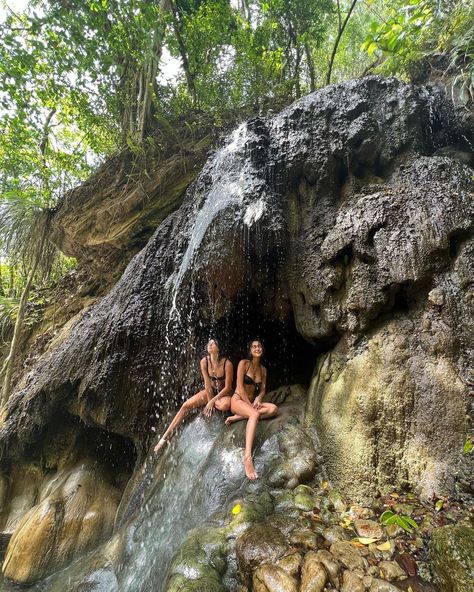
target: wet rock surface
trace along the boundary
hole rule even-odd
[[[274,452],[265,449],[266,501],[251,499],[245,512],[219,518],[226,543],[210,558],[204,552],[194,564],[173,563],[169,582],[170,590],[232,588],[238,577],[236,542],[257,521],[280,531],[288,547],[279,561],[296,552],[302,560],[297,572],[246,567],[246,584],[267,587],[301,582],[301,570],[309,553],[319,587],[325,569],[326,585],[362,586],[369,590],[394,590],[403,585],[392,564],[393,582],[380,578],[378,563],[396,561],[410,578],[416,578],[401,532],[383,530],[383,548],[354,545],[353,519],[377,521],[380,512],[372,512],[369,499],[411,486],[426,502],[433,495],[466,499],[473,494],[470,477],[474,455],[461,454],[469,424],[468,393],[473,384],[472,369],[474,264],[472,170],[444,149],[474,138],[457,117],[452,104],[438,89],[406,85],[394,79],[368,78],[328,88],[304,98],[272,119],[255,119],[241,126],[203,168],[177,210],[179,188],[152,218],[160,226],[108,294],[75,317],[51,346],[22,376],[0,420],[0,445],[6,482],[13,475],[15,462],[24,462],[34,447],[39,453],[45,448],[45,434],[56,426],[61,413],[120,440],[126,465],[138,456],[139,465],[118,509],[117,529],[135,519],[134,532],[143,535],[149,510],[137,511],[145,501],[151,507],[155,498],[144,496],[162,468],[142,469],[150,443],[182,401],[199,386],[195,368],[200,346],[211,332],[225,335],[237,360],[239,346],[258,330],[268,346],[271,380],[280,385],[288,373],[307,382],[315,366],[303,422],[287,422],[291,413],[270,423],[276,431],[260,434]],[[113,237],[95,249],[93,233],[81,256],[85,262],[99,253],[98,271],[115,258],[128,234],[127,221],[134,217],[140,195],[132,193],[121,220],[117,218]],[[101,550],[96,581],[112,590],[133,582],[131,554],[124,557],[120,574],[114,568],[115,553]],[[219,459],[227,468],[207,490],[196,489],[186,495],[209,512],[232,480],[236,457]],[[15,525],[35,502],[30,490],[17,502],[13,487],[4,497]],[[200,523],[186,507],[176,537]],[[322,456],[335,489],[326,492],[320,479]],[[58,215],[58,238],[74,250],[75,236],[66,237]],[[413,549],[425,549],[426,541],[413,537]],[[231,432],[243,442],[243,424]],[[77,590],[90,576],[77,575]],[[235,451],[229,435],[220,442]],[[410,579],[413,591],[426,585]],[[409,501],[396,512],[408,515]],[[86,225],[90,225],[95,213],[88,212]],[[372,524],[372,539],[381,534]],[[190,462],[181,449],[179,460]],[[322,444],[316,446],[315,429]]]
[[[269,497],[241,499],[229,503],[227,517],[217,529],[210,523],[208,528],[226,541],[226,571],[219,573],[226,590],[253,590],[261,592],[308,592],[338,590],[342,592],[394,592],[398,591],[427,592],[446,592],[450,590],[467,590],[462,583],[472,567],[470,551],[466,549],[467,537],[472,529],[468,522],[436,529],[436,525],[447,520],[462,521],[467,515],[467,511],[454,502],[446,502],[446,508],[438,511],[422,502],[412,493],[401,495],[394,492],[365,507],[352,503],[331,487],[327,481],[320,481],[318,486],[299,485],[291,492],[293,509],[291,530],[280,530],[282,515],[288,515],[290,504],[282,507],[278,500],[281,494],[273,489]],[[390,529],[380,522],[380,517],[387,508],[401,512],[409,505],[417,525],[408,532],[402,529],[393,536],[388,535]],[[435,562],[430,572],[427,551],[433,528],[435,534],[431,546],[432,556],[434,547],[446,574],[456,553],[463,555],[462,561],[451,574],[450,584],[440,581]],[[293,545],[294,532],[316,535],[317,545],[315,549]],[[319,509],[336,496],[344,503],[346,509],[339,511],[333,508],[323,520]],[[346,535],[333,543],[317,535],[332,528],[342,530]],[[314,500],[313,510],[306,510],[297,506],[302,490]],[[369,516],[374,537],[368,538],[359,534],[360,526],[367,521],[360,516]],[[190,560],[186,555],[187,543],[177,555],[181,564]],[[189,585],[182,581],[182,591],[194,590],[192,581]],[[194,548],[191,556],[199,556],[198,548]],[[197,540],[198,536],[191,534],[188,540]],[[239,505],[239,512],[235,513],[236,501]],[[444,544],[447,535],[451,545]],[[238,532],[236,545],[233,535]],[[168,586],[166,592],[176,589]],[[427,581],[435,578],[438,583]]]

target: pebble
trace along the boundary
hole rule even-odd
[[[347,541],[350,537],[347,531],[341,526],[336,525],[326,528],[323,532],[323,536],[329,543],[333,544],[340,541]]]
[[[366,569],[368,564],[366,560],[362,556],[358,548],[357,548],[348,541],[340,541],[335,543],[331,546],[330,551],[333,556],[350,570],[358,569]]]
[[[370,587],[369,592],[400,592],[399,588],[387,581],[379,579],[373,579],[372,583]]]
[[[378,566],[379,569],[382,573],[384,578],[389,581],[393,581],[397,580],[406,579],[407,575],[403,569],[399,566],[397,562],[393,561],[381,561]]]
[[[276,562],[276,566],[283,570],[289,575],[294,578],[298,577],[301,565],[303,560],[303,556],[299,553],[292,553],[291,555],[287,555]]]
[[[365,592],[365,587],[363,582],[363,578],[359,575],[352,571],[347,570],[343,572],[342,578],[342,582],[340,592]]]
[[[363,537],[381,539],[383,538],[383,530],[381,525],[376,522],[372,520],[356,519],[354,522],[354,527],[359,537]]]
[[[325,550],[319,550],[316,554],[317,559],[323,564],[329,577],[329,579],[333,587],[338,588],[339,582],[339,578],[340,566],[334,557],[329,551]]]
[[[314,550],[318,549],[318,541],[321,540],[317,534],[309,530],[303,529],[297,529],[292,532],[289,537],[289,540],[292,545],[305,550]]]

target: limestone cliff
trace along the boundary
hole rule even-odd
[[[125,479],[136,456],[142,460],[155,430],[196,383],[195,362],[200,344],[212,330],[222,336],[234,355],[247,338],[259,331],[267,345],[270,375],[275,384],[313,377],[306,404],[306,429],[317,429],[330,478],[349,495],[361,499],[387,487],[410,485],[424,498],[434,493],[472,493],[464,481],[472,466],[461,450],[469,427],[468,400],[474,342],[474,210],[472,188],[472,132],[456,114],[453,104],[436,88],[406,85],[397,80],[370,77],[329,88],[305,97],[276,116],[248,121],[210,158],[183,198],[182,191],[192,178],[171,159],[170,169],[149,178],[143,188],[115,179],[113,160],[106,168],[104,187],[77,189],[77,204],[69,197],[55,219],[57,241],[97,276],[120,264],[124,246],[140,245],[152,225],[158,228],[109,292],[76,317],[18,384],[1,420],[0,439],[5,475],[12,475],[12,462],[28,460],[43,471],[42,453],[48,432],[62,418],[74,424],[77,437],[84,438],[84,430],[95,430],[96,442],[112,436]],[[83,450],[84,458],[98,453],[95,446]],[[169,190],[165,200],[158,199],[164,183]],[[33,495],[29,506],[39,503]]]

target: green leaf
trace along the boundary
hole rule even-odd
[[[396,514],[390,510],[385,510],[380,517],[380,522],[383,523],[387,523],[387,520],[391,518]]]
[[[474,445],[471,439],[471,437],[469,434],[466,438],[466,440],[463,449],[463,453],[466,455],[470,454],[474,448]]]
[[[438,500],[435,505],[435,509],[438,513],[443,507],[443,500]]]
[[[372,57],[374,53],[377,49],[378,47],[376,43],[375,42],[371,42],[367,48],[367,51],[368,55]]]

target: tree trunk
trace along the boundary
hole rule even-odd
[[[189,92],[191,96],[193,107],[197,107],[197,94],[195,82],[195,77],[190,66],[188,55],[182,34],[182,24],[179,18],[178,10],[174,1],[172,3],[172,9],[173,27],[176,39],[177,40],[184,71]]]
[[[141,70],[140,87],[139,94],[137,98],[137,128],[131,132],[136,131],[138,136],[138,140],[142,143],[146,129],[151,120],[153,113],[152,107],[157,75],[162,54],[165,35],[166,33],[166,23],[164,19],[159,24],[155,30],[149,56],[146,60]],[[171,10],[170,0],[160,0],[160,10],[164,15]]]
[[[305,45],[306,60],[308,68],[308,72],[310,80],[310,91],[313,92],[316,90],[315,77],[315,71],[313,58],[310,47],[308,42],[306,40]]]
[[[9,266],[9,297],[14,297],[14,267],[12,263],[10,261]]]
[[[337,52],[338,46],[348,22],[358,0],[352,0],[349,10],[343,23],[341,25],[341,16],[340,7],[338,1],[338,20],[339,18],[338,34],[334,44],[333,50],[331,55],[327,73],[326,78],[326,85],[330,84],[331,77],[334,60]]]
[[[48,229],[48,224],[45,224],[43,229],[42,236],[35,252],[33,265],[28,276],[26,283],[21,295],[17,317],[9,353],[4,363],[1,373],[5,375],[2,392],[2,406],[6,405],[11,394],[13,370],[14,362],[16,358],[28,298],[32,283],[40,260]]]

